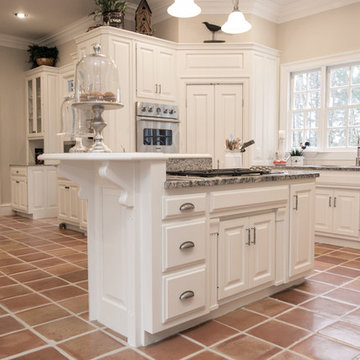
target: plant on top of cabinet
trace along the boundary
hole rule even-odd
[[[124,28],[124,18],[125,12],[127,5],[127,1],[115,0],[94,0],[95,4],[97,8],[92,12],[88,15],[94,15],[94,19],[102,15],[104,25],[108,25],[119,28]]]
[[[32,44],[34,45],[29,45],[27,52],[29,53],[29,58],[28,62],[32,64],[32,68],[36,68],[38,66],[44,65],[51,66],[55,66],[58,58],[58,51],[57,47],[54,47],[40,46],[36,44]]]

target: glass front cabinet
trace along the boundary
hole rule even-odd
[[[56,134],[59,130],[60,114],[60,106],[58,92],[58,67],[41,66],[25,72],[26,106],[27,150],[27,163],[31,165],[39,163],[36,156],[44,152],[48,153],[56,152]]]

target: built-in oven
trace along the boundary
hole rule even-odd
[[[177,106],[173,105],[158,104],[154,103],[138,102],[136,105],[136,116],[137,138],[137,152],[154,152],[177,153],[179,150],[179,129],[178,110]]]

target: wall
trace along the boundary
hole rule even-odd
[[[200,15],[194,18],[180,19],[169,19],[155,25],[155,36],[181,43],[201,43],[205,40],[212,40],[212,34],[203,23],[204,21],[221,26],[227,21],[228,14],[212,14],[210,15]],[[276,24],[251,14],[245,14],[246,19],[252,24],[252,28],[250,31],[243,34],[235,35],[226,34],[220,31],[215,34],[215,39],[224,40],[227,42],[255,42],[273,48],[277,48],[277,26]]]
[[[0,62],[2,65],[0,68],[0,77],[1,81],[0,92],[0,184],[0,204],[11,203],[11,196],[9,164],[25,164],[26,157],[25,140],[26,131],[25,120],[25,96],[24,71],[29,70],[29,64],[27,64],[27,54],[25,50],[21,50],[0,46]]]
[[[62,44],[57,46],[57,47],[59,51],[59,58],[57,62],[56,66],[59,67],[69,64],[73,62],[73,55],[76,54],[77,50],[75,40],[70,41]]]
[[[281,59],[281,63],[285,63],[312,58],[354,50],[360,48],[360,23],[359,19],[360,11],[360,3],[356,3],[351,5],[284,23],[278,25],[278,39],[277,48],[282,51]]]

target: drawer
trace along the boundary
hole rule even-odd
[[[206,291],[206,272],[205,267],[195,269],[190,272],[184,273],[184,272],[169,276],[163,276],[163,289],[164,303],[163,322],[166,322],[182,315],[184,315],[197,310],[199,311],[205,307]]]
[[[174,196],[169,196],[163,197],[163,219],[180,216],[185,216],[204,213],[206,209],[206,194],[201,194],[184,195]]]
[[[205,258],[205,249],[207,229],[207,223],[205,219],[193,222],[187,222],[170,225],[163,225],[163,271],[166,271],[175,267],[192,263],[206,259]]]
[[[11,175],[22,176],[27,176],[27,167],[21,167],[15,166],[17,167],[11,167]]]
[[[218,191],[210,193],[210,212],[218,211],[251,206],[260,206],[275,202],[287,202],[289,198],[289,186],[275,186],[277,187],[272,187],[245,189],[226,191]]]

